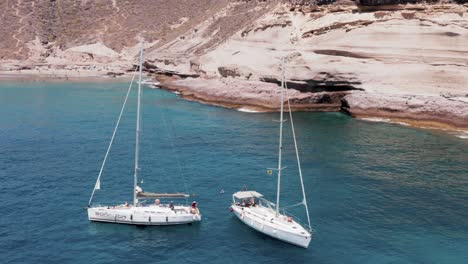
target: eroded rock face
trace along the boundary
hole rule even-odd
[[[299,105],[318,105],[316,106],[325,105],[334,105],[338,107],[341,107],[341,102],[342,98],[346,96],[349,92],[320,92],[316,93],[310,93],[308,97],[302,98],[295,98],[291,99],[291,101],[294,105],[298,106]]]
[[[211,104],[234,108],[238,108],[245,107],[254,109],[258,111],[278,111],[280,106],[280,87],[273,83],[268,83],[259,81],[241,80],[232,78],[210,79],[189,79],[161,79],[162,86],[167,89],[181,92],[183,97],[189,99]],[[292,111],[339,111],[341,106],[341,100],[348,92],[320,92],[312,93],[308,92],[304,93],[293,89],[286,89],[284,97],[290,99]]]
[[[343,97],[343,110],[354,116],[373,116],[389,118],[400,118],[450,124],[462,129],[468,129],[468,97],[452,98],[447,98],[439,96],[403,95],[395,95],[379,93],[353,92]]]
[[[155,76],[159,75],[168,76],[176,76],[182,78],[196,78],[201,76],[197,73],[188,72],[173,70],[168,70],[164,68],[158,67],[154,61],[150,61],[146,60],[143,64],[143,70],[146,72]],[[129,72],[133,72],[138,66],[137,64],[133,64],[133,67],[127,70]]]
[[[286,88],[294,89],[304,93],[308,92],[312,93],[325,92],[350,91],[355,90],[364,90],[360,87],[361,83],[353,73],[347,73],[335,74],[327,72],[320,72],[310,77],[310,79],[300,78],[286,79],[285,84]],[[265,76],[258,79],[264,82],[277,84],[279,87],[281,84],[281,79],[275,77],[269,76]]]

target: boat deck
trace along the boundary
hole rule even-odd
[[[276,226],[285,230],[289,230],[290,232],[306,234],[309,232],[293,219],[285,215],[280,214],[276,217],[276,211],[264,206],[257,205],[255,206],[244,206],[246,207],[239,206],[244,212],[248,214],[253,218],[254,218],[258,221],[262,221],[268,222]]]

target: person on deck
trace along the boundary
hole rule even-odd
[[[253,206],[251,207],[256,206],[256,203],[254,198],[252,196],[250,199],[250,206]]]
[[[195,201],[193,201],[191,205],[191,212],[192,214],[196,214],[198,213],[197,202]]]
[[[160,200],[159,199],[155,199],[155,205],[160,205]]]

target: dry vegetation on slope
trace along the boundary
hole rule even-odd
[[[228,1],[208,0],[189,0],[165,1],[139,0],[125,1],[113,0],[101,1],[83,0],[79,1],[73,0],[6,0],[0,2],[1,17],[0,15],[2,41],[0,41],[0,59],[27,59],[30,51],[27,44],[37,37],[46,49],[50,43],[64,50],[71,47],[99,42],[119,53],[126,47],[133,47],[141,37],[150,42],[158,41],[162,44],[173,39],[194,26],[209,18],[226,5]]]

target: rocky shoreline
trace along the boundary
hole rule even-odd
[[[421,128],[442,130],[451,133],[455,131],[468,134],[468,94],[444,94],[437,96],[398,94],[387,94],[355,90],[341,91],[301,92],[291,88],[286,90],[286,95],[290,99],[292,111],[342,112],[359,119],[370,120],[379,120]],[[279,112],[280,93],[279,87],[276,83],[260,81],[253,81],[231,78],[204,78],[182,77],[175,74],[171,76],[147,72],[155,81],[159,81],[161,88],[178,94],[184,99],[205,104],[229,108],[249,112]],[[72,71],[21,71],[14,71],[0,72],[0,80],[27,81],[36,81],[40,82],[49,81],[110,81],[117,82],[128,81],[131,77],[128,73],[118,76],[110,76],[106,73],[89,71],[79,73]]]
[[[250,81],[227,78],[212,79],[192,78],[182,79],[165,77],[163,78],[157,78],[163,89],[178,92],[183,98],[203,103],[237,109],[241,108],[261,112],[270,112],[279,111],[280,93],[279,87],[275,84],[258,81]],[[340,100],[346,93],[341,92],[331,93],[322,92],[320,93],[302,93],[293,89],[289,89],[286,94],[290,99],[292,104],[291,106],[293,111],[339,111],[341,106]]]
[[[395,123],[402,123],[416,127],[431,129],[440,129],[448,131],[468,131],[468,95],[450,96],[396,95],[359,91],[302,93],[290,88],[287,93],[291,103],[292,111],[310,111],[343,112],[353,117],[364,119],[373,119],[378,118],[388,120]],[[254,81],[238,80],[231,78],[212,79],[190,78],[183,79],[175,77],[160,76],[156,79],[161,82],[161,88],[175,92],[185,99],[207,104],[254,112],[272,112],[279,111],[279,86],[269,83]]]
[[[463,100],[468,100],[468,97],[459,97],[447,98],[439,96],[400,95],[392,95],[371,93],[359,92],[346,95],[343,99],[343,105],[342,109],[354,117],[368,118],[373,117],[385,118],[401,122],[407,123],[413,126],[438,129],[460,130],[464,130],[468,131],[468,103]]]

